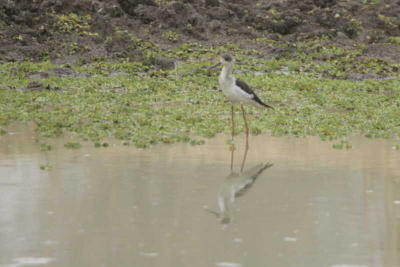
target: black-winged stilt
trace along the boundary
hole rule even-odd
[[[224,65],[219,76],[219,83],[220,87],[225,95],[232,104],[231,110],[232,132],[232,140],[235,134],[234,113],[234,104],[240,104],[245,126],[246,140],[246,145],[248,148],[248,141],[249,131],[248,124],[245,111],[243,105],[250,105],[263,108],[274,108],[269,105],[264,103],[256,94],[251,88],[250,86],[243,81],[234,77],[232,74],[235,61],[234,57],[229,54],[223,54],[220,58],[220,63],[214,66],[215,67],[220,64]]]

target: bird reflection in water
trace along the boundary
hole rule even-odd
[[[246,194],[255,182],[262,172],[274,165],[271,163],[262,163],[255,166],[251,168],[244,170],[245,163],[247,156],[248,150],[248,146],[246,146],[240,168],[240,172],[235,172],[233,169],[234,154],[234,150],[231,151],[231,167],[230,174],[224,179],[219,188],[217,199],[219,211],[214,211],[209,209],[205,209],[216,216],[222,224],[229,224],[231,221],[233,204],[237,198]]]

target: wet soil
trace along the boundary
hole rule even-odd
[[[327,36],[330,42],[345,46],[350,46],[355,43],[362,43],[366,45],[364,56],[371,56],[398,63],[400,62],[398,44],[388,50],[386,41],[391,37],[400,35],[400,0],[367,1],[312,0],[302,1],[289,0],[285,1],[272,0],[268,1],[242,0],[209,0],[199,1],[187,0],[173,1],[113,0],[109,1],[95,0],[42,0],[36,1],[15,0],[0,2],[0,62],[49,59],[64,63],[84,62],[108,58],[127,58],[134,61],[143,61],[144,49],[136,44],[128,34],[147,40],[150,40],[167,49],[186,42],[199,42],[209,46],[216,46],[230,42],[239,43],[242,47],[256,49],[268,55],[274,54],[279,47],[268,48],[263,44],[253,42],[259,37],[284,43],[294,43],[298,41]]]

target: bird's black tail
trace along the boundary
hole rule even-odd
[[[258,96],[254,94],[254,98],[255,102],[256,102],[260,105],[266,108],[269,108],[274,109],[274,107],[263,102]]]

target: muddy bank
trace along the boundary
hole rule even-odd
[[[16,0],[0,2],[0,58],[1,62],[29,60],[53,60],[61,62],[86,62],[113,58],[128,59],[132,61],[146,61],[146,47],[141,40],[151,41],[163,48],[170,48],[186,42],[198,42],[211,46],[232,42],[239,42],[243,48],[255,48],[267,54],[273,54],[275,50],[266,48],[264,43],[253,42],[258,39],[272,40],[276,42],[275,46],[323,37],[341,46],[350,46],[355,43],[362,43],[366,45],[365,55],[400,62],[399,50],[400,20],[400,0],[374,1],[340,1],[334,0],[280,1],[228,0],[224,1],[212,0],[196,1],[190,0],[174,1],[114,0],[108,1],[96,0],[71,1],[63,0],[40,0],[36,1]],[[388,42],[395,46],[395,49],[387,49]]]

